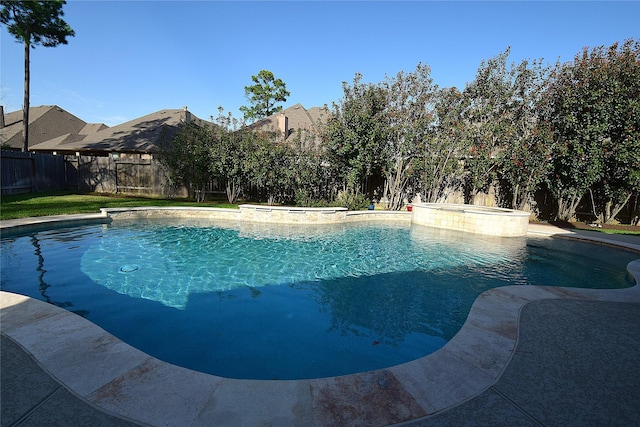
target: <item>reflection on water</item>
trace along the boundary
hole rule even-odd
[[[460,231],[439,229],[413,225],[410,229],[409,234],[412,242],[416,245],[418,249],[427,251],[435,245],[441,247],[444,251],[466,259],[475,259],[485,264],[490,263],[498,264],[524,260],[526,253],[526,247],[527,241],[526,237],[501,237],[471,234]]]
[[[49,282],[45,279],[52,276],[45,265],[45,252],[48,264],[52,261],[48,255],[48,250],[51,245],[49,241],[65,243],[70,243],[80,238],[62,235],[50,234],[45,232],[24,237],[20,239],[8,238],[2,240],[2,260],[0,268],[1,275],[0,289],[9,290],[9,278],[18,281],[17,272],[22,270],[25,252],[29,252],[27,244],[32,246],[32,253],[35,257],[35,262],[28,268],[27,272],[29,279],[27,283],[22,283],[23,286],[33,283],[39,294],[39,299],[85,317],[90,313],[86,310],[74,308],[74,304],[67,299],[67,295],[59,295],[49,290],[56,291]],[[44,240],[46,246],[44,253],[41,241]]]
[[[320,282],[314,289],[317,300],[331,315],[331,329],[343,334],[364,335],[374,337],[389,345],[398,346],[411,334],[422,334],[426,336],[438,338],[444,343],[455,334],[460,326],[460,320],[464,318],[468,310],[468,293],[476,294],[468,289],[434,285],[433,281],[438,279],[436,274],[424,272],[400,272],[353,278],[344,278]]]

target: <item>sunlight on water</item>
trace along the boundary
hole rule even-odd
[[[426,271],[451,268],[463,265],[504,265],[522,261],[525,239],[499,239],[465,238],[464,234],[447,232],[439,235],[421,227],[330,226],[287,227],[250,224],[241,226],[211,227],[140,225],[119,226],[115,225],[104,229],[103,237],[85,252],[81,261],[82,271],[99,284],[122,294],[153,300],[175,308],[185,308],[190,294],[233,290],[240,287],[256,288],[335,279],[343,277],[363,277],[395,272]]]

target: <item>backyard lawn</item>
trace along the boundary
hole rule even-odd
[[[166,199],[137,197],[91,193],[87,194],[61,193],[32,193],[2,196],[0,200],[0,219],[3,220],[19,218],[52,215],[86,213],[98,213],[101,208],[112,208],[142,206],[193,206],[204,207],[237,208],[237,204],[229,204],[225,200],[218,199],[210,202],[198,203],[184,199]]]

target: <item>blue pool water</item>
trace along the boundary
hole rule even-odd
[[[488,288],[514,284],[609,288],[629,287],[634,283],[626,272],[626,264],[639,256],[631,252],[568,240],[524,238],[492,238],[418,226],[378,224],[303,226],[274,226],[217,222],[213,225],[182,221],[114,222],[108,225],[90,225],[2,237],[0,288],[56,304],[81,315],[134,346],[165,361],[196,370],[232,378],[293,379],[333,376],[387,367],[425,356],[442,347],[461,327],[475,298]]]

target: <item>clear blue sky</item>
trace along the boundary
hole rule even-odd
[[[480,63],[512,46],[511,61],[542,58],[550,63],[569,61],[585,47],[593,47],[640,37],[640,1],[606,2],[424,1],[400,2],[330,1],[230,2],[208,1],[90,1],[70,0],[64,7],[65,19],[77,33],[67,44],[52,48],[36,47],[31,54],[31,106],[58,105],[87,122],[114,125],[163,109],[187,107],[203,120],[216,115],[218,105],[240,118],[239,106],[248,105],[243,87],[251,84],[251,77],[263,69],[269,70],[284,81],[291,94],[284,107],[300,103],[308,108],[338,101],[342,96],[342,81],[352,82],[355,73],[362,73],[365,81],[378,82],[400,71],[412,72],[419,62],[431,66],[434,82],[442,87],[457,86],[460,90],[473,79]],[[7,112],[21,109],[23,93],[23,49],[2,26],[1,32],[1,102]]]

